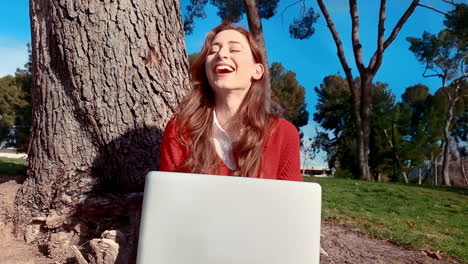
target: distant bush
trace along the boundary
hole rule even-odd
[[[348,170],[346,169],[342,169],[338,168],[336,171],[335,176],[335,178],[352,179],[354,178],[353,174]]]
[[[0,175],[21,175],[25,176],[27,173],[27,163],[25,159],[20,159],[4,158],[0,158]]]

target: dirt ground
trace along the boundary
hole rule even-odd
[[[321,263],[422,263],[458,263],[454,261],[446,259],[442,253],[442,261],[428,256],[420,251],[408,250],[397,246],[388,241],[374,239],[367,236],[357,230],[351,230],[345,227],[329,221],[322,222],[321,244],[322,248],[321,253]],[[46,257],[37,246],[25,243],[20,240],[16,240],[12,234],[12,218],[13,206],[15,195],[21,184],[23,179],[0,174],[0,264],[56,264],[63,263],[47,257]]]

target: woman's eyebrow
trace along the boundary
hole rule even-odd
[[[237,44],[243,47],[242,43],[237,41],[228,41],[228,44]],[[219,42],[215,42],[210,45],[212,46],[216,46],[214,45],[218,46],[222,46],[223,45]]]

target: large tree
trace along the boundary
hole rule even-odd
[[[357,170],[355,142],[355,124],[352,114],[351,97],[348,85],[345,79],[337,75],[330,75],[325,77],[319,87],[314,87],[318,97],[318,102],[316,106],[317,112],[313,114],[314,121],[318,123],[324,130],[313,141],[320,142],[317,146],[322,149],[327,153],[327,159],[330,168],[337,168],[339,177],[344,171],[346,175],[357,175]]]
[[[415,169],[419,169],[425,166],[436,165],[439,156],[441,152],[441,144],[439,143],[442,139],[442,133],[444,110],[446,103],[440,101],[440,95],[434,96],[429,93],[429,88],[421,83],[413,86],[407,87],[405,91],[402,95],[402,99],[398,106],[398,113],[396,119],[397,126],[396,130],[401,136],[397,143],[397,153],[404,161],[408,170]],[[400,159],[399,164],[403,164]],[[418,178],[422,181],[422,177]]]
[[[314,115],[314,120],[320,125],[322,129],[314,139],[314,147],[323,149],[326,153],[330,168],[337,168],[337,176],[352,177],[358,178],[359,167],[357,162],[356,137],[356,125],[352,110],[351,94],[346,79],[337,75],[329,75],[323,79],[323,83],[314,89],[318,96],[317,111]],[[400,135],[395,135],[392,129],[393,123],[393,117],[395,109],[395,98],[386,83],[376,82],[371,85],[372,93],[371,103],[372,105],[371,113],[372,119],[370,136],[369,140],[370,144],[370,163],[373,179],[379,179],[383,175],[394,175],[393,180],[398,180],[396,173],[392,173],[393,166],[392,159],[395,154],[394,152],[395,138],[400,139]],[[354,80],[358,87],[360,83],[359,77]],[[407,181],[406,175],[403,173],[403,180]],[[400,158],[397,154],[395,158]]]
[[[138,230],[139,212],[145,172],[159,168],[159,146],[164,128],[181,99],[189,88],[189,82],[183,28],[178,1],[134,1],[104,1],[88,0],[79,2],[44,0],[31,0],[30,8],[32,35],[32,68],[33,78],[32,97],[33,115],[31,141],[28,153],[28,177],[16,197],[16,233],[28,242],[40,243],[52,257],[66,256],[71,245],[80,243],[101,235],[106,230],[117,228],[117,232],[106,232],[103,236],[112,240],[93,240],[85,245],[87,251],[99,251],[99,247],[119,248],[119,254],[113,257],[122,263],[134,262]],[[85,263],[80,253],[81,248],[73,247],[79,263]],[[103,261],[103,255],[96,254],[94,262]]]
[[[385,50],[390,46],[408,19],[412,15],[420,0],[413,0],[396,24],[389,35],[385,39],[385,24],[387,4],[387,0],[380,0],[379,16],[377,28],[377,47],[367,66],[363,59],[363,47],[360,42],[359,33],[359,20],[357,0],[349,0],[349,7],[351,20],[352,42],[355,63],[359,73],[360,79],[359,85],[355,83],[351,69],[346,59],[344,52],[343,45],[332,19],[325,5],[323,0],[317,0],[319,6],[326,21],[335,42],[337,49],[337,54],[345,73],[347,82],[351,92],[353,106],[353,110],[356,126],[356,133],[359,171],[360,177],[367,180],[371,179],[369,167],[369,147],[370,125],[370,117],[372,90],[372,82],[382,63]]]
[[[411,44],[410,49],[421,63],[425,64],[424,77],[436,77],[441,79],[441,89],[445,94],[448,100],[446,116],[446,121],[444,125],[444,146],[442,172],[445,185],[451,185],[449,174],[449,162],[450,150],[452,143],[452,137],[450,131],[453,126],[454,114],[455,106],[466,89],[466,78],[468,74],[468,46],[466,32],[460,30],[460,23],[466,23],[468,10],[468,6],[464,4],[455,5],[455,9],[447,14],[444,22],[447,27],[436,35],[426,32],[424,32],[421,38],[409,37],[407,39]]]

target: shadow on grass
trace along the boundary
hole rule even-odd
[[[20,184],[22,184],[26,178],[27,174],[27,168],[26,161],[22,159],[21,159],[0,158],[0,184],[8,181],[13,180]]]

